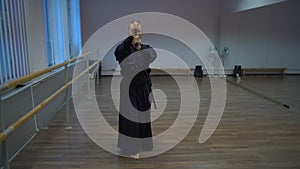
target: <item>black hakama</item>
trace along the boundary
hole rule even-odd
[[[153,146],[152,136],[151,121],[150,112],[151,104],[149,96],[152,90],[151,85],[152,87],[150,75],[151,70],[148,65],[155,60],[157,56],[155,51],[148,45],[141,45],[141,49],[137,50],[134,46],[132,46],[128,38],[118,46],[115,51],[116,60],[120,63],[121,71],[122,78],[120,88],[120,101],[119,124],[119,131],[118,146],[121,150],[121,153],[125,155],[133,155],[138,153],[144,150],[147,151],[152,150]]]

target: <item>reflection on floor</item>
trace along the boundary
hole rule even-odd
[[[300,92],[299,88],[300,82],[300,76],[298,75],[288,75],[284,76],[278,75],[245,75],[247,76],[243,76],[240,85],[257,93],[271,99],[283,104],[287,105],[296,111],[300,113]],[[232,77],[227,78],[231,81],[235,81],[236,78]]]

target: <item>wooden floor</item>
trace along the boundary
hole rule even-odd
[[[248,76],[243,76],[240,85],[244,86],[249,89],[254,91],[274,100],[287,105],[291,107],[300,113],[300,92],[299,88],[300,82],[300,76],[296,75],[282,76],[278,75],[254,75],[250,76],[246,75]],[[232,77],[231,80],[233,80]]]
[[[78,121],[73,107],[71,105],[71,112],[72,130],[65,130],[65,111],[63,108],[55,117],[48,130],[41,131],[11,163],[11,169],[110,169],[123,169],[127,168],[138,169],[180,169],[178,168],[195,169],[290,169],[300,168],[300,114],[261,97],[232,83],[227,83],[227,100],[225,110],[221,121],[217,129],[211,138],[206,142],[202,144],[198,144],[198,138],[209,108],[210,102],[210,84],[208,78],[198,79],[201,100],[199,113],[195,125],[185,139],[173,149],[159,156],[144,159],[136,160],[116,156],[105,151],[99,147],[85,134]],[[300,76],[274,76],[270,77],[264,76],[246,76],[242,78],[242,83],[248,87],[280,100],[285,101],[295,107],[299,106],[299,102],[300,96],[299,92]],[[103,77],[100,83],[96,88],[97,99],[100,106],[104,106],[103,110],[107,120],[115,128],[117,128],[117,114],[110,109],[112,102],[107,96],[108,91],[107,87],[110,83],[111,77]],[[176,100],[178,93],[178,89],[170,77],[164,76],[155,76],[153,79],[154,88],[163,88],[174,103],[179,102]],[[176,104],[172,104],[168,112],[152,123],[154,135],[162,132],[168,128],[176,118],[176,113],[171,113]]]

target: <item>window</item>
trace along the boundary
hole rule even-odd
[[[71,58],[79,55],[82,47],[81,40],[80,15],[80,0],[44,0],[44,17],[46,44],[48,63],[48,67],[65,61]],[[14,79],[24,76],[28,74],[28,63],[27,42],[25,22],[25,17],[24,0],[0,0],[0,75],[0,85]]]
[[[44,0],[45,8],[45,23],[46,41],[46,45],[48,61],[48,66],[50,66],[61,63],[73,57],[78,56],[80,52],[82,47],[81,40],[80,15],[80,5],[79,0]]]
[[[24,4],[23,0],[13,0],[15,1],[7,0],[0,0],[0,57],[0,84],[1,84],[28,74],[28,69],[27,50],[25,22],[24,8]]]

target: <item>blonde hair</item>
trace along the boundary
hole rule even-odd
[[[128,32],[130,36],[134,36],[138,34],[142,34],[142,26],[139,21],[135,20],[131,22],[128,28]]]

